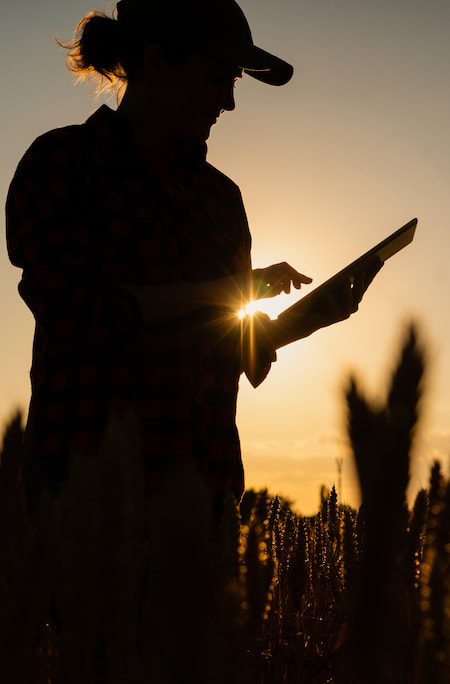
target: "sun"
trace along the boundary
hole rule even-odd
[[[253,316],[259,309],[259,302],[256,300],[252,300],[244,307],[238,312],[238,316],[241,320],[242,319],[247,316]]]

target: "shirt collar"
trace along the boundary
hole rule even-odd
[[[119,139],[130,144],[132,134],[132,129],[129,123],[124,118],[120,117],[116,111],[104,104],[97,109],[86,121],[86,126],[90,129],[102,146],[106,148],[117,144]],[[186,157],[185,162],[186,167],[205,162],[207,153],[207,143],[202,143],[192,149]]]

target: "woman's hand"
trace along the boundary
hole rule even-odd
[[[292,286],[297,289],[300,289],[302,284],[310,284],[313,279],[297,271],[286,262],[282,262],[260,269],[254,269],[252,272],[250,299],[269,298],[278,295],[282,292],[289,294]]]
[[[323,297],[318,297],[316,302],[311,311],[318,319],[322,318],[323,322],[317,327],[324,327],[348,318],[357,311],[360,303],[366,291],[376,275],[384,264],[376,257],[367,267],[365,271],[357,274],[353,281],[347,279],[339,283],[335,286],[325,291]]]

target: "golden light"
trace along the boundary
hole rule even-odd
[[[272,318],[276,318],[283,310],[299,299],[297,291],[289,295],[282,294],[277,297],[257,300],[253,300],[250,302],[238,312],[238,316],[242,319],[247,315],[252,316],[259,311],[268,315]]]
[[[260,310],[260,304],[261,303],[256,300],[251,300],[246,306],[241,309],[238,313],[239,318],[242,319],[246,316],[251,316],[259,310]]]

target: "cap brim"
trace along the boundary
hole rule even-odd
[[[286,84],[292,77],[294,69],[292,65],[264,50],[253,45],[222,42],[214,42],[201,45],[201,49],[213,56],[229,64],[238,68],[242,68],[244,72],[256,79],[267,84],[278,86]]]
[[[292,65],[268,52],[254,46],[247,58],[241,65],[244,70],[244,72],[256,79],[270,85],[279,86],[286,84],[292,77],[294,70]]]

